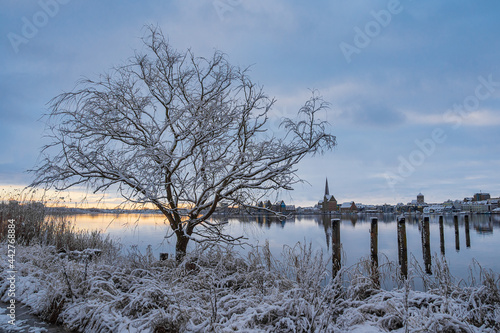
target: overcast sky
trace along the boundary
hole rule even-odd
[[[52,0],[29,1],[5,0],[0,13],[1,44],[0,85],[0,186],[7,188],[28,185],[32,176],[24,172],[36,164],[43,138],[44,123],[40,119],[49,100],[60,93],[72,90],[77,80],[83,77],[94,78],[114,66],[123,64],[141,44],[145,24],[158,24],[176,49],[191,48],[196,55],[208,57],[216,48],[226,53],[233,64],[243,66],[252,65],[251,78],[263,86],[267,94],[278,99],[271,121],[283,116],[293,116],[310,95],[310,89],[316,89],[332,107],[322,116],[331,123],[332,133],[337,136],[338,146],[327,155],[307,159],[299,165],[299,175],[310,184],[299,185],[294,192],[279,194],[286,202],[298,205],[312,205],[323,196],[325,177],[329,179],[330,191],[341,202],[351,201],[380,204],[412,201],[422,191],[427,202],[441,202],[447,199],[461,199],[481,190],[500,197],[500,1],[391,1],[331,0],[327,1],[243,0],[110,1]]]

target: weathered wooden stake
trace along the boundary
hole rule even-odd
[[[459,232],[458,216],[456,214],[454,217],[455,236],[455,245],[456,251],[460,251],[460,247]]]
[[[423,256],[426,274],[432,274],[431,249],[430,251],[430,234],[429,217],[424,217],[422,228],[422,242]]]
[[[397,223],[398,243],[398,256],[399,262],[401,269],[401,273],[404,278],[407,278],[408,273],[407,256],[407,244],[406,233],[405,218],[401,218]]]
[[[332,270],[333,276],[336,276],[341,267],[341,252],[340,229],[340,219],[332,219]]]
[[[378,268],[378,218],[371,218],[370,238],[371,258],[371,265],[372,271],[371,273],[374,284],[378,286],[380,285],[380,282]]]
[[[370,237],[371,259],[372,266],[377,267],[378,267],[378,219],[376,218],[372,218],[371,221]]]
[[[445,253],[445,248],[444,229],[444,225],[443,216],[439,216],[439,221],[440,239],[440,247],[441,253],[444,257]]]
[[[470,240],[470,231],[469,220],[469,216],[467,215],[464,216],[465,225],[465,229],[466,243],[466,247],[469,248],[471,247]]]

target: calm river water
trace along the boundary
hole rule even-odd
[[[444,253],[453,276],[465,279],[469,276],[470,267],[474,259],[484,267],[500,273],[500,215],[470,215],[467,231],[464,215],[459,215],[456,224],[453,215],[444,215],[441,238],[439,219],[437,215],[430,215],[430,252],[432,256],[440,256]],[[314,249],[324,251],[326,257],[332,253],[332,229],[331,216],[321,216],[308,215],[298,216],[282,221],[267,217],[254,217],[228,218],[227,232],[234,236],[243,235],[248,238],[247,243],[262,246],[267,239],[273,255],[279,258],[285,246],[293,246],[299,242],[311,243]],[[123,246],[123,252],[134,246],[144,254],[148,245],[152,246],[153,252],[157,258],[162,251],[173,255],[175,242],[174,238],[166,239],[167,226],[162,215],[140,215],[124,214],[120,215],[100,214],[98,215],[76,215],[71,217],[77,228],[91,230],[101,230],[120,242]],[[333,232],[333,243],[340,236],[342,259],[342,265],[348,267],[364,259],[370,258],[370,238],[371,216],[342,216],[339,229]],[[398,263],[398,240],[396,215],[378,215],[378,250],[380,263],[388,261]],[[413,257],[424,268],[423,254],[425,250],[422,243],[422,217],[406,217],[407,254],[410,261]],[[239,249],[241,253],[247,249]]]

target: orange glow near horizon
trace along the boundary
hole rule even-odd
[[[52,190],[34,189],[19,185],[0,185],[0,202],[14,200],[21,202],[41,202],[47,207],[54,207],[77,208],[88,209],[92,208],[103,209],[157,209],[157,207],[150,203],[142,205],[135,204],[125,201],[125,199],[106,193],[99,193],[95,194],[91,192],[90,193],[82,190],[68,190],[63,192]],[[188,208],[188,205],[180,205],[180,208]]]
[[[33,189],[26,186],[18,185],[0,185],[0,201],[7,201],[14,200],[22,202],[33,201],[43,202],[48,207],[86,208],[92,208],[111,209],[120,207],[125,209],[132,208],[133,205],[125,202],[124,199],[105,193],[96,194],[87,192],[82,190],[69,190],[61,192],[53,190]],[[143,208],[155,208],[151,205],[144,205]]]

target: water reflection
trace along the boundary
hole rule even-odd
[[[493,229],[492,216],[489,216],[488,220],[487,221],[483,221],[480,223],[474,224],[474,228],[478,233],[483,234],[491,234],[493,233]],[[499,219],[500,221],[500,215],[496,215],[493,218],[498,222]]]
[[[408,276],[408,259],[411,253],[415,259],[421,258],[421,264],[427,274],[432,274],[432,256],[439,254],[445,256],[452,272],[463,278],[467,275],[468,267],[473,259],[496,271],[500,271],[500,264],[488,254],[493,248],[500,252],[500,235],[494,234],[494,230],[500,226],[500,215],[437,215],[425,216],[412,214],[397,221],[395,215],[380,215],[376,218],[363,215],[350,215],[339,217],[326,215],[320,216],[296,216],[286,220],[285,224],[280,226],[285,229],[289,228],[289,223],[300,224],[313,221],[324,231],[324,247],[332,256],[332,270],[334,274],[340,269],[341,261],[349,265],[355,263],[361,258],[369,256],[374,274],[376,274],[379,263],[380,252],[390,260],[397,260],[402,276]],[[454,250],[447,255],[445,238],[455,236]],[[467,253],[460,246],[461,238],[465,240]],[[476,248],[470,247],[475,238]],[[365,230],[368,231],[365,238],[363,235]],[[471,228],[477,232],[471,234]],[[379,225],[383,226],[380,234]],[[389,235],[394,232],[394,239]],[[493,237],[490,239],[483,237]]]
[[[484,267],[500,273],[500,262],[495,258],[500,249],[500,215],[457,215],[405,216],[404,220],[396,222],[396,215],[377,215],[376,224],[372,216],[360,215],[339,216],[317,215],[292,216],[285,220],[268,215],[237,217],[225,217],[228,223],[228,233],[235,236],[246,235],[250,244],[262,244],[268,239],[273,256],[280,257],[284,245],[292,246],[299,242],[312,242],[315,249],[322,250],[332,256],[332,270],[338,270],[341,263],[348,266],[358,262],[362,258],[369,258],[374,268],[379,266],[381,255],[391,261],[399,263],[402,275],[408,275],[408,257],[415,258],[430,275],[432,256],[438,254],[445,256],[453,275],[466,279],[473,257]],[[153,252],[158,257],[160,252],[173,254],[175,246],[173,238],[165,239],[168,228],[162,215],[100,215],[78,215],[74,217],[75,224],[82,229],[101,229],[122,243],[126,249],[135,244],[143,252],[150,243],[153,247]],[[332,219],[338,219],[337,223],[332,223]],[[461,242],[467,246],[460,248]],[[238,251],[248,251],[248,249],[238,249]],[[455,238],[455,242],[446,241]]]

